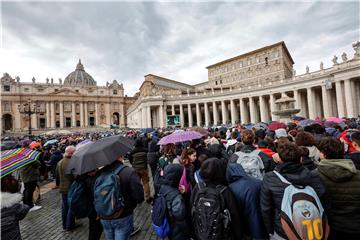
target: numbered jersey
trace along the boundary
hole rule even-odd
[[[275,171],[274,172],[280,179],[280,180],[289,185],[285,188],[281,206],[280,218],[282,227],[285,233],[290,240],[322,240],[328,238],[329,230],[328,222],[324,210],[318,197],[314,189],[310,186],[301,187],[292,185],[289,181],[287,181],[279,172]]]

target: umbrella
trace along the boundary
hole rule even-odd
[[[272,131],[274,131],[278,129],[282,128],[286,129],[287,127],[288,126],[284,123],[275,121],[273,122],[268,125],[268,129]]]
[[[260,122],[254,125],[255,130],[256,129],[262,129],[266,130],[268,127],[268,125],[267,124],[263,122]]]
[[[339,123],[344,122],[344,119],[335,117],[330,117],[326,119],[326,122],[333,122],[338,124]]]
[[[145,129],[141,129],[140,131],[145,134],[150,133],[154,131],[156,131],[152,128],[143,128]]]
[[[190,141],[194,139],[198,139],[203,137],[203,135],[195,131],[184,131],[182,132],[175,132],[169,135],[162,138],[158,143],[158,145],[165,145],[167,144],[181,142]]]
[[[55,144],[59,141],[57,139],[53,139],[48,141],[43,145],[46,146]]]
[[[324,124],[325,128],[332,128],[338,125],[336,122],[329,121],[325,121]]]
[[[300,121],[306,119],[304,117],[298,116],[293,116],[292,119],[296,121]]]
[[[16,149],[4,151],[1,152],[1,159],[0,174],[1,178],[35,161],[36,161],[40,154],[40,152],[26,148],[18,148]]]
[[[317,123],[317,122],[311,119],[306,119],[304,120],[303,120],[299,122],[299,126],[304,127],[312,125]]]
[[[1,144],[1,150],[4,151],[2,150],[7,150],[11,149],[16,148],[18,144],[16,143],[18,142],[9,140],[7,141],[2,141]]]
[[[93,143],[91,140],[87,139],[81,142],[76,145],[76,150],[77,150],[87,145],[88,144]]]
[[[91,171],[103,166],[109,165],[115,161],[117,157],[121,155],[125,155],[132,150],[133,144],[133,140],[118,135],[115,136],[103,138],[93,143],[89,143],[77,150],[71,158],[67,167],[64,172],[68,174],[80,175]]]
[[[193,131],[195,131],[203,135],[207,136],[208,134],[208,130],[204,128],[200,127],[194,127],[190,129]]]
[[[33,141],[30,139],[25,139],[20,142],[22,146],[30,145],[29,144]]]
[[[29,146],[29,147],[34,148],[41,146],[41,143],[36,141],[34,141],[30,143]]]

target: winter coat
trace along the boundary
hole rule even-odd
[[[332,228],[338,231],[354,234],[360,234],[360,171],[356,169],[354,163],[348,159],[327,159],[321,161],[317,169],[322,181],[326,187],[327,193],[331,207],[329,213],[330,230]]]
[[[226,175],[226,160],[214,158],[210,158],[204,161],[200,169],[200,175],[204,181],[207,186],[214,188],[219,185],[227,186]],[[241,210],[238,206],[237,202],[234,196],[229,188],[226,188],[222,193],[222,195],[226,204],[226,208],[229,210],[231,219],[231,232],[233,239],[239,240],[243,238],[243,231],[242,226],[244,226],[241,216],[242,215]],[[194,204],[194,198],[197,194],[198,189],[199,191],[198,185],[196,185],[192,193],[190,202]]]
[[[63,194],[67,194],[71,185],[74,180],[74,179],[73,175],[69,174],[65,174],[65,170],[67,166],[69,161],[72,158],[66,157],[63,158],[63,159],[58,162],[56,171],[59,177],[60,181],[59,188],[59,192]]]
[[[250,236],[254,239],[265,239],[267,236],[266,230],[262,219],[260,205],[260,193],[262,181],[252,177],[248,176],[241,165],[236,163],[228,164],[227,173],[227,178],[229,185],[229,187],[234,196],[237,201],[239,208],[243,209],[242,214],[242,219],[244,219],[245,227],[245,233]]]
[[[284,192],[285,189],[288,185],[282,182],[273,171],[270,172],[266,173],[263,179],[263,183],[261,189],[260,200],[260,204],[264,223],[268,233],[273,235],[274,231],[282,237],[287,238],[282,228],[280,221],[280,217],[281,205]],[[299,163],[290,162],[286,162],[276,166],[275,170],[281,174],[285,178],[294,185],[305,186],[309,185],[315,190],[324,208],[327,209],[327,204],[325,196],[325,188],[320,179],[319,175],[315,172],[307,169]]]
[[[273,157],[270,157],[265,153],[261,151],[259,154],[259,156],[262,160],[264,165],[265,172],[267,172],[271,171],[275,168],[275,164],[272,158]],[[252,145],[245,145],[239,150],[242,152],[249,153],[257,149],[256,148],[256,147]],[[236,163],[238,158],[238,155],[234,153],[232,156],[230,156],[229,162],[232,163]]]
[[[20,232],[19,223],[20,220],[24,219],[30,208],[28,205],[22,204],[20,203],[22,199],[22,195],[19,193],[15,193],[1,192],[1,236],[2,239],[11,240],[22,240]]]
[[[56,166],[59,161],[63,158],[63,156],[61,152],[62,151],[55,151],[51,156],[49,162],[47,163],[51,166]]]
[[[353,152],[348,154],[343,157],[346,159],[351,159],[353,162],[356,168],[356,169],[360,170],[360,151],[355,151]]]
[[[190,239],[190,233],[189,231],[191,223],[187,222],[186,215],[186,207],[185,202],[181,194],[178,189],[179,182],[182,174],[182,166],[177,164],[171,164],[166,166],[164,170],[164,176],[163,183],[164,183],[161,187],[159,192],[164,195],[166,202],[168,211],[170,215],[170,223],[172,230],[170,238],[172,240],[183,240]]]
[[[142,147],[135,147],[129,156],[129,160],[135,170],[142,170],[147,169],[147,154],[148,150],[146,148]]]
[[[38,161],[36,161],[24,167],[20,170],[20,176],[23,183],[27,183],[37,181],[40,175],[40,171],[41,163]]]

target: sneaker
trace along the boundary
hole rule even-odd
[[[35,205],[28,211],[32,212],[30,211],[35,211],[40,209],[43,207],[41,206],[37,206]]]
[[[81,224],[76,224],[71,228],[69,229],[65,229],[65,231],[68,231],[66,232],[72,231],[81,226]]]
[[[139,232],[140,232],[141,228],[137,226],[134,226],[133,229],[132,234],[131,232],[130,237],[134,236],[135,235]]]

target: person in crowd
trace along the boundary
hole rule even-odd
[[[148,203],[151,203],[153,199],[150,192],[149,179],[148,169],[147,164],[147,154],[148,150],[143,146],[143,142],[139,139],[135,141],[134,148],[129,155],[129,160],[135,170],[135,171],[141,180],[143,185],[145,194],[145,198]]]
[[[237,132],[235,131],[234,130],[231,134],[231,139],[228,140],[225,146],[227,154],[229,155],[227,156],[231,156],[235,151],[235,145],[238,141],[237,140]]]
[[[321,139],[325,137],[326,133],[325,131],[325,127],[317,123],[315,124],[313,124],[313,133],[315,144],[313,145],[317,145],[320,141]],[[310,153],[311,155],[311,150]]]
[[[201,187],[211,188],[213,189],[220,188],[222,189],[218,192],[223,200],[224,204],[224,209],[221,209],[222,213],[225,209],[230,215],[230,223],[228,223],[229,230],[227,237],[232,237],[232,239],[243,239],[243,232],[242,227],[244,226],[241,217],[241,212],[238,206],[237,202],[229,188],[227,187],[226,172],[226,168],[227,164],[225,160],[223,160],[216,158],[208,158],[202,163],[200,170],[200,175],[204,182],[204,183]],[[200,190],[200,186],[198,183],[193,190],[191,197],[191,201],[193,208],[193,212],[192,216],[193,220],[199,213],[196,207],[196,202],[198,199],[198,193]],[[200,227],[195,224],[195,230]],[[224,235],[222,239],[227,239]],[[213,223],[209,223],[212,224],[217,224]]]
[[[267,233],[261,215],[260,200],[261,180],[248,176],[241,165],[236,163],[228,164],[226,176],[229,184],[229,187],[235,198],[237,202],[239,209],[242,209],[242,219],[247,220],[243,222],[245,223],[244,232],[245,234],[252,239],[267,239]]]
[[[311,186],[315,191],[322,203],[326,205],[325,192],[325,188],[322,183],[318,174],[305,168],[300,162],[302,152],[296,144],[289,142],[282,144],[277,148],[279,160],[276,166],[275,170],[283,176],[289,182],[297,186]],[[265,174],[260,193],[260,205],[263,219],[267,232],[272,239],[285,239],[287,238],[281,226],[280,218],[281,204],[285,189],[288,185],[282,182],[280,178],[272,171]]]
[[[266,131],[263,129],[257,129],[255,132],[255,143],[253,144],[258,145],[259,142],[265,139],[266,135]]]
[[[79,226],[75,224],[75,218],[71,210],[68,205],[68,192],[71,185],[74,180],[74,176],[65,174],[65,171],[70,160],[75,151],[76,150],[74,146],[71,145],[65,148],[64,158],[58,162],[56,171],[59,177],[60,182],[59,187],[59,191],[61,195],[62,199],[62,221],[63,229],[67,231],[71,231]]]
[[[270,157],[272,157],[274,153],[269,147],[269,143],[265,140],[260,140],[257,145],[258,145],[258,148],[257,149],[263,152],[269,156]]]
[[[299,148],[301,151],[301,164],[306,168],[310,170],[312,170],[316,169],[317,165],[313,160],[313,159],[309,157],[309,149],[307,147],[303,146],[299,146]]]
[[[183,169],[180,164],[170,164],[165,167],[164,172],[164,178],[163,183],[160,189],[159,193],[163,195],[166,201],[167,210],[172,215],[169,219],[172,230],[169,238],[172,240],[177,240],[190,239],[191,235],[191,222],[187,222],[187,209],[182,195],[179,190],[179,182],[182,175]]]
[[[315,138],[311,133],[304,131],[300,131],[297,135],[295,139],[295,141],[298,146],[302,146],[306,147],[309,151],[309,153],[308,157],[312,160],[313,160],[316,165],[319,163],[320,157],[320,152],[317,148],[316,146],[316,142]]]
[[[19,221],[25,218],[30,209],[29,205],[21,204],[22,196],[19,192],[20,188],[20,184],[11,174],[2,178],[0,187],[1,189],[1,239],[7,239],[22,240],[19,225]]]
[[[154,177],[158,162],[160,155],[160,146],[157,144],[159,140],[159,139],[156,133],[151,136],[151,140],[148,144],[148,147],[147,160],[151,170],[152,176]]]
[[[133,213],[137,205],[144,201],[144,192],[143,187],[137,174],[135,170],[131,167],[126,166],[119,174],[120,181],[120,185],[122,190],[122,196],[124,199],[124,207],[121,209],[108,219],[104,219],[100,218],[102,223],[106,240],[116,240],[121,239],[127,240],[133,232],[137,232],[137,229],[134,229]],[[123,165],[124,157],[122,156],[118,156],[116,161],[112,164],[108,166],[103,170],[116,169],[120,166],[118,165]]]
[[[40,175],[40,171],[41,163],[37,160],[30,164],[20,169],[20,177],[22,181],[24,184],[23,199],[23,203],[29,206],[30,207],[30,211],[34,211],[39,209],[42,207],[40,206],[36,206],[33,202],[33,195],[37,185]]]
[[[351,134],[351,141],[354,148],[354,151],[345,155],[344,158],[352,160],[355,166],[359,171],[360,169],[360,131],[356,131]]]
[[[63,154],[62,153],[59,149],[55,148],[54,149],[50,157],[49,161],[45,163],[50,167],[50,168],[52,175],[55,180],[56,186],[57,189],[59,185],[59,177],[57,173],[56,172],[56,167],[58,162],[63,158]]]
[[[292,141],[292,137],[288,135],[288,132],[287,134],[286,129],[282,128],[278,128],[280,129],[275,130],[275,137],[276,141],[278,141],[283,139],[287,139],[288,141]]]
[[[352,160],[350,159],[344,159],[344,152],[342,144],[336,139],[330,137],[326,137],[321,140],[318,146],[321,153],[320,156],[321,160],[318,166],[317,170],[326,188],[331,207],[329,211],[330,235],[330,239],[360,239],[360,172],[356,168]]]
[[[271,157],[270,157],[265,153],[259,150],[257,150],[255,146],[254,147],[255,136],[254,132],[251,130],[246,129],[242,132],[241,137],[242,143],[244,144],[240,151],[235,153],[231,156],[230,157],[229,162],[233,163],[237,162],[239,158],[239,154],[237,153],[241,152],[246,154],[250,154],[254,151],[258,151],[258,156],[260,157],[263,163],[264,169],[260,170],[266,172],[271,171],[275,168],[274,163]]]
[[[194,174],[195,170],[194,165],[193,163],[195,162],[197,158],[197,154],[195,149],[191,148],[187,148],[189,149],[184,149],[181,155],[180,163],[183,167],[185,169],[186,175],[186,179],[188,183],[191,183],[191,186],[194,186],[196,182],[195,183]],[[184,191],[182,192],[188,192],[186,191],[191,189],[189,189],[183,189]]]

